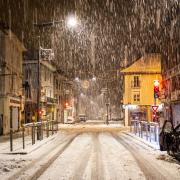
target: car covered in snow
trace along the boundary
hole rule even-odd
[[[72,116],[68,116],[65,122],[63,123],[68,124],[74,124],[75,122],[74,118]]]
[[[79,121],[84,121],[84,123],[87,119],[87,116],[84,114],[79,114]]]

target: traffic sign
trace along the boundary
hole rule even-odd
[[[159,106],[153,105],[152,108],[153,112],[157,112],[157,110]]]

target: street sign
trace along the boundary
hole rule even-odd
[[[152,108],[153,112],[157,112],[157,110],[159,106],[153,105]]]

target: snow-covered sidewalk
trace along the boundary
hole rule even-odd
[[[156,140],[155,142],[155,138],[154,134],[149,134],[147,138],[147,134],[144,132],[141,133],[143,134],[136,133],[136,134],[132,132],[126,132],[126,134],[127,134],[135,139],[137,139],[137,140],[142,142],[143,143],[144,143],[148,146],[154,149],[158,149],[160,148],[159,145],[159,140],[158,138],[159,138],[158,136]]]
[[[43,140],[32,146],[32,145],[26,148],[25,150],[28,151],[28,154],[16,154],[0,153],[0,179],[4,179],[3,180],[11,178],[13,180],[18,178],[13,177],[14,175],[15,174],[20,172],[24,169],[29,169],[31,166],[35,171],[35,165],[38,166],[39,166],[38,162],[41,162],[41,160],[52,152],[55,148],[55,147],[64,142],[68,141],[68,140],[72,135],[69,136],[68,134],[64,133],[58,133]],[[34,171],[31,171],[32,175]]]
[[[43,140],[40,140],[34,142],[36,143],[32,145],[32,139],[31,135],[26,135],[25,138],[25,149],[23,149],[23,141],[22,136],[19,132],[19,135],[14,137],[13,140],[13,150],[11,153],[10,148],[10,139],[8,138],[2,138],[4,137],[0,138],[4,140],[0,141],[0,154],[25,154],[29,153],[34,150],[40,147],[44,144],[53,139],[56,137],[56,134],[49,136],[47,139],[45,136]],[[36,135],[35,138],[37,139]]]

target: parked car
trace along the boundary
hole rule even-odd
[[[75,122],[73,117],[69,116],[68,115],[67,122],[66,120],[65,124],[74,124]]]
[[[87,116],[84,114],[79,114],[79,121],[84,121],[84,123],[87,119]]]
[[[180,160],[180,124],[175,128],[174,129],[172,121],[168,121],[166,120],[160,132],[159,137],[160,150],[163,151],[167,151],[168,154],[175,157],[176,159]]]

